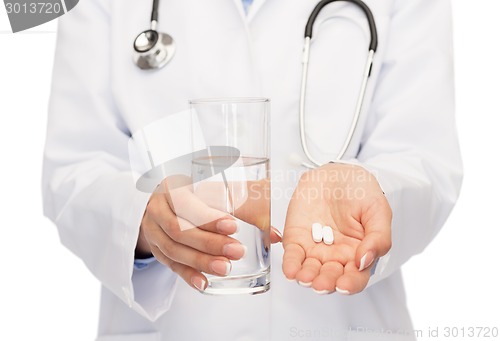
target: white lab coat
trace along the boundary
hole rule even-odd
[[[282,229],[288,200],[284,196],[294,185],[302,168],[288,162],[291,153],[302,155],[298,130],[298,109],[304,24],[317,1],[293,0],[256,0],[247,17],[239,0],[169,0],[161,2],[159,30],[170,33],[177,42],[177,54],[165,68],[150,72],[140,71],[132,62],[132,42],[137,34],[148,27],[152,1],[120,0],[86,0],[60,19],[48,123],[43,182],[45,214],[57,223],[62,243],[83,260],[93,274],[103,283],[98,340],[291,340],[302,339],[369,340],[413,340],[413,329],[406,305],[400,268],[409,258],[423,250],[443,225],[457,198],[461,181],[461,163],[455,129],[450,5],[448,0],[365,0],[375,15],[380,40],[362,116],[345,159],[357,162],[375,173],[393,208],[393,247],[389,255],[382,258],[367,290],[350,298],[336,294],[321,296],[286,280],[281,270],[282,248],[279,244],[272,247],[272,288],[267,294],[252,296],[209,297],[194,291],[162,264],[155,263],[145,270],[134,270],[133,261],[139,227],[149,195],[137,191],[130,170],[127,147],[130,134],[164,117],[187,108],[188,98],[235,96],[268,96],[272,101],[271,161],[273,172],[273,225]],[[368,46],[369,31],[362,12],[344,1],[327,6],[318,17],[312,49],[307,106],[307,139],[313,155],[325,162],[334,159],[346,136],[357,97]],[[173,151],[176,147],[175,136],[165,137]]]

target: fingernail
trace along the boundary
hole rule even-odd
[[[337,287],[336,286],[336,290],[335,288],[336,292],[338,292],[339,294],[346,295],[350,295],[350,292],[346,290],[341,289]]]
[[[217,222],[216,227],[217,231],[224,234],[233,234],[237,232],[238,232],[238,225],[236,221],[228,219],[224,219]]]
[[[233,259],[239,259],[243,258],[246,253],[247,249],[247,247],[246,246],[239,243],[230,243],[223,246],[223,255],[227,257]]]
[[[214,260],[210,265],[211,269],[216,273],[223,276],[227,276],[230,273],[231,269],[231,263],[229,262],[224,261],[220,260]]]
[[[304,287],[308,287],[307,288],[311,287],[312,283],[313,282],[306,282],[298,281],[298,284]]]
[[[283,239],[283,235],[282,234],[277,228],[273,227],[270,228],[281,238],[279,239]]]
[[[203,279],[199,277],[193,277],[191,281],[191,282],[195,288],[202,292],[206,290],[205,289],[206,281]]]
[[[373,262],[374,261],[374,257],[373,252],[369,251],[361,258],[360,263],[359,271],[362,271],[369,267]]]
[[[319,295],[325,295],[330,293],[330,291],[326,290],[319,290],[313,289],[315,293],[317,293]]]
[[[293,281],[293,283],[298,282],[294,279],[289,279],[285,277],[287,281],[292,283]]]

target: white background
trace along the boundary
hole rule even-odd
[[[0,308],[2,315],[0,340],[92,340],[96,334],[98,311],[99,285],[78,259],[60,245],[55,227],[42,216],[40,187],[41,165],[55,36],[56,22],[51,22],[23,33],[11,34],[4,7],[0,5],[0,153],[0,197],[1,253]],[[438,329],[441,341],[446,327],[500,327],[499,243],[500,239],[499,204],[500,177],[498,165],[498,150],[500,106],[500,0],[454,0],[456,68],[457,117],[465,168],[465,177],[461,197],[452,215],[443,230],[423,254],[413,258],[404,268],[410,310],[413,316],[415,329],[423,332],[421,340],[437,340],[428,336],[429,329]],[[449,340],[461,340],[458,336]],[[479,338],[464,338],[473,341]]]

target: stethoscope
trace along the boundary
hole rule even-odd
[[[134,50],[133,59],[136,65],[141,69],[146,70],[159,69],[166,65],[172,58],[175,53],[175,43],[172,37],[165,33],[161,33],[156,30],[158,22],[158,14],[159,0],[153,0],[150,29],[143,31],[135,38],[133,46]]]
[[[378,43],[377,29],[373,15],[369,7],[362,0],[322,0],[315,7],[310,15],[305,28],[305,37],[303,50],[302,67],[302,73],[299,108],[300,139],[303,151],[310,163],[306,162],[301,162],[302,165],[309,168],[313,168],[323,165],[312,156],[308,148],[305,135],[305,106],[308,69],[313,28],[315,22],[319,14],[324,7],[332,2],[341,1],[346,1],[354,4],[360,8],[364,13],[368,22],[371,36],[369,47],[368,55],[363,75],[363,79],[359,93],[353,118],[348,134],[340,151],[334,161],[341,160],[344,156],[353,138],[363,106],[368,80],[371,74],[374,56]],[[142,32],[135,38],[133,46],[134,50],[133,58],[136,65],[143,70],[147,70],[158,69],[166,65],[172,58],[175,52],[175,43],[173,39],[170,35],[158,32],[156,29],[158,22],[158,12],[159,0],[153,0],[153,5],[151,17],[151,28]]]
[[[362,109],[366,91],[368,80],[371,74],[374,55],[376,51],[378,43],[378,36],[375,21],[372,13],[368,6],[361,0],[322,0],[316,5],[309,18],[305,30],[305,38],[303,50],[301,90],[299,108],[299,119],[301,144],[305,155],[312,164],[302,162],[302,165],[309,168],[314,168],[322,165],[311,154],[307,146],[305,134],[305,104],[310,48],[314,23],[321,10],[327,5],[336,1],[347,1],[356,5],[362,9],[368,22],[371,36],[368,55],[361,85],[354,115],[348,134],[340,151],[334,161],[341,160],[345,154],[352,140]]]

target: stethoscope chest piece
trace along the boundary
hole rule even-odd
[[[133,45],[134,51],[133,57],[134,62],[140,69],[145,70],[158,69],[163,67],[171,60],[175,53],[175,43],[173,38],[168,34],[159,32],[152,29],[141,32],[136,38]]]

